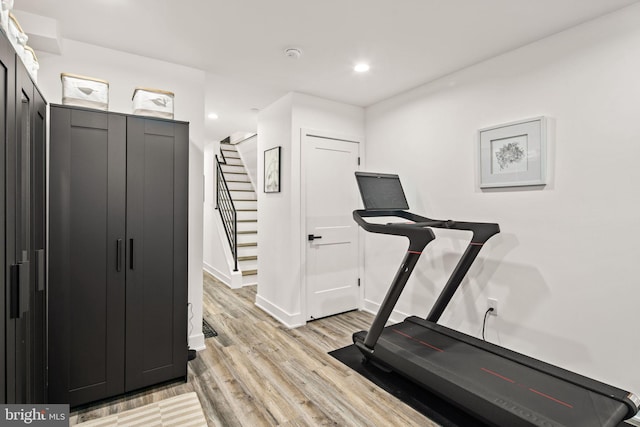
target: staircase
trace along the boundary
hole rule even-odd
[[[235,237],[230,237],[230,242],[232,253],[234,252],[234,240],[237,253],[237,269],[242,273],[244,285],[257,283],[257,196],[241,158],[234,145],[223,141],[220,145],[221,158],[217,159],[219,167],[229,193],[223,196],[219,191],[226,191],[218,186],[218,198],[230,197],[232,201],[231,206],[235,208],[235,222],[236,226]],[[233,227],[232,215],[222,211],[226,208],[224,203],[218,203],[218,208],[226,227]],[[230,230],[227,228],[227,235],[230,236]]]

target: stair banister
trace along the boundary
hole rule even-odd
[[[224,153],[221,153],[223,160],[219,160],[218,155],[215,155],[216,173],[216,208],[219,212],[225,229],[226,236],[230,246],[234,262],[234,271],[238,271],[237,217],[237,212],[231,196],[229,188],[221,168],[221,164],[227,164]]]

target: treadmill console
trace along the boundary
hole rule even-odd
[[[355,175],[362,199],[366,210],[405,210],[409,208],[400,180],[398,175],[390,174],[356,172]]]

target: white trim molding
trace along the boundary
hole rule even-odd
[[[287,312],[259,295],[257,295],[255,305],[280,322],[290,329],[296,328],[307,324],[301,312],[293,314]]]
[[[381,304],[372,301],[365,298],[362,310],[371,314],[376,315],[380,308]],[[402,322],[407,317],[409,317],[409,315],[398,310],[394,309],[391,314],[389,318],[388,323],[394,324]]]

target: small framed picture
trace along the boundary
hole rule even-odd
[[[529,119],[479,130],[479,154],[480,184],[481,188],[546,185],[546,120],[543,116]]]
[[[281,187],[280,184],[280,159],[281,147],[280,146],[264,151],[264,193],[273,193],[280,192]]]

